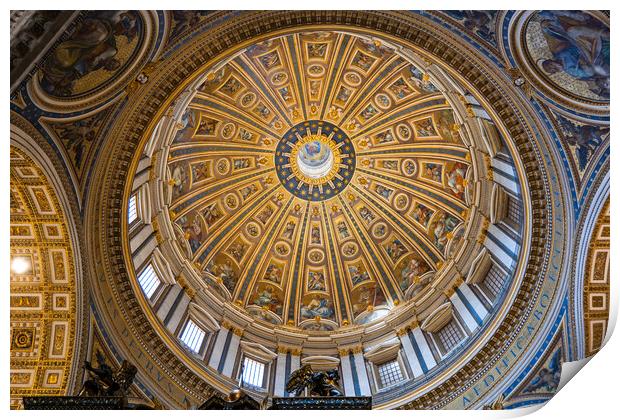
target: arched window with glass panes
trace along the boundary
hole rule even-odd
[[[259,344],[242,341],[240,344],[241,351],[235,377],[243,387],[250,388],[260,391],[264,391],[269,388],[270,383],[273,379],[271,373],[273,365],[277,355],[265,347]]]
[[[152,298],[155,292],[162,283],[160,279],[154,269],[152,264],[148,263],[144,269],[138,274],[138,282],[145,295],[148,299]]]

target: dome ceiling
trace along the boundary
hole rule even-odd
[[[471,213],[475,164],[464,142],[451,104],[426,73],[388,43],[348,33],[330,31],[296,33],[260,42],[213,66],[182,114],[168,152],[169,208],[179,247],[210,289],[263,322],[310,330],[331,331],[347,325],[374,322],[405,301],[434,302],[445,290],[433,282],[439,269],[459,252]]]
[[[93,319],[78,333],[87,346],[76,346],[75,364],[99,347],[119,363],[123,357],[139,367],[138,387],[168,407],[186,407],[237,387],[246,357],[263,364],[265,376],[246,392],[261,402],[266,396],[285,396],[285,381],[297,367],[338,368],[346,396],[372,395],[374,408],[479,408],[504,395],[509,402],[531,381],[525,371],[555,357],[559,342],[563,358],[581,354],[580,324],[568,325],[568,298],[584,313],[583,294],[573,292],[588,280],[567,276],[587,255],[572,252],[585,249],[596,210],[591,197],[606,183],[608,142],[595,136],[608,132],[604,80],[540,66],[540,60],[561,60],[547,23],[564,32],[577,20],[541,12],[240,11],[226,12],[154,12],[81,13],[11,96],[11,120],[49,156],[69,197],[75,197],[76,230],[83,256],[84,302]],[[84,42],[83,24],[114,28],[115,50],[107,37],[95,53],[112,54],[121,65],[113,71],[90,63],[83,73],[67,74],[55,59],[72,44]],[[386,384],[379,369],[389,366],[400,369],[402,382]],[[84,50],[75,66],[92,61],[90,52]],[[589,133],[595,137],[586,146],[573,140]],[[587,12],[608,27],[607,15]],[[68,92],[48,89],[56,79]]]
[[[609,12],[600,11],[124,11],[16,12],[11,14],[11,172],[11,201],[34,204],[12,225],[11,326],[12,341],[11,404],[19,407],[21,395],[78,391],[81,364],[102,349],[111,365],[127,360],[138,367],[135,396],[155,397],[167,408],[186,408],[238,387],[249,358],[264,376],[241,385],[257,401],[286,396],[285,383],[296,368],[338,369],[345,396],[372,396],[373,408],[510,408],[547,400],[557,388],[561,364],[593,353],[604,337],[609,297],[605,298],[609,167]],[[577,48],[584,39],[601,47],[593,57]],[[44,371],[28,362],[35,352],[50,362]],[[58,276],[64,265],[75,287],[64,288]],[[66,216],[63,220],[51,215],[46,202]],[[82,47],[67,62],[65,53],[79,43]],[[52,282],[51,296],[42,282],[47,271]],[[23,232],[27,223],[41,241]],[[50,31],[35,30],[44,21]],[[88,29],[99,28],[96,40]]]

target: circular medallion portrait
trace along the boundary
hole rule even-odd
[[[513,46],[516,58],[523,61],[523,68],[529,81],[539,88],[540,92],[555,102],[571,108],[602,110],[608,109],[610,97],[610,41],[609,18],[600,12],[590,11],[566,11],[552,10],[520,14],[511,26]]]

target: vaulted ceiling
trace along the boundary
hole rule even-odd
[[[207,281],[224,285],[218,290],[233,302],[239,302],[259,319],[276,324],[298,325],[305,329],[332,329],[351,323],[366,323],[423,291],[430,281],[419,279],[433,272],[458,250],[473,199],[471,160],[469,150],[462,141],[450,104],[424,72],[383,43],[343,32],[298,32],[252,45],[209,74],[184,112],[167,157],[172,194],[170,211],[188,260],[200,267]],[[328,167],[315,175],[311,167],[322,158]]]
[[[284,383],[295,366],[338,367],[346,395],[372,395],[375,408],[471,408],[526,405],[548,399],[556,390],[562,361],[576,360],[598,349],[606,330],[608,292],[609,146],[609,15],[603,12],[467,11],[134,11],[32,12],[11,13],[11,254],[11,383],[12,407],[19,407],[21,395],[73,393],[80,385],[79,363],[100,351],[115,366],[126,358],[139,367],[131,398],[157,397],[166,407],[184,408],[237,386],[242,355],[249,355],[268,365],[264,388],[247,390],[255,398],[284,394]],[[382,387],[377,367],[384,362],[398,361],[403,379],[396,387]],[[188,324],[205,333],[197,347],[181,338]]]

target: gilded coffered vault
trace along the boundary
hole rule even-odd
[[[23,395],[75,395],[88,375],[78,367],[99,357],[116,370],[133,363],[138,372],[130,389],[130,401],[153,407],[190,409],[241,387],[246,396],[269,407],[277,397],[289,397],[287,382],[298,368],[308,366],[318,372],[337,370],[342,397],[372,397],[373,409],[512,408],[546,402],[557,390],[562,364],[597,352],[604,340],[609,312],[609,84],[609,13],[596,11],[393,11],[96,11],[32,15],[44,26],[60,28],[55,36],[44,36],[19,13],[12,15],[12,67],[24,70],[12,76],[11,129],[35,140],[11,142],[11,405],[18,409]],[[36,65],[27,65],[26,36],[42,51]],[[61,187],[72,211],[59,206],[54,189]],[[40,169],[31,156],[45,156],[51,171]]]
[[[586,355],[590,356],[596,353],[601,347],[604,341],[609,317],[610,303],[609,267],[610,225],[609,201],[607,201],[597,219],[588,249],[588,257],[585,269],[586,282],[584,286],[584,312]]]
[[[11,408],[20,407],[20,397],[27,395],[63,395],[71,389],[73,380],[70,376],[76,373],[72,366],[76,340],[76,282],[73,245],[67,223],[67,215],[60,203],[54,187],[40,166],[20,148],[12,146],[10,152],[11,167],[10,190],[11,277],[10,282],[10,339],[11,362],[10,371],[11,395]]]

